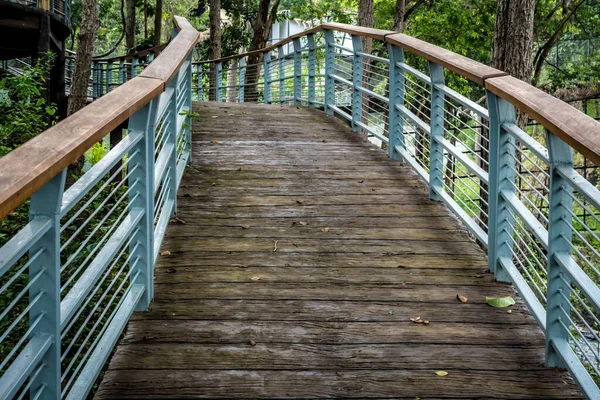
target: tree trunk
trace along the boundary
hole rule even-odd
[[[273,22],[276,16],[280,0],[274,0],[269,10],[270,0],[260,0],[257,16],[252,25],[253,31],[253,37],[248,51],[259,50],[265,48]],[[249,86],[245,86],[245,101],[258,101],[258,92],[256,84],[260,75],[261,65],[263,58],[263,53],[248,56],[248,66],[246,70],[245,84]]]
[[[126,43],[126,51],[129,53],[133,53],[136,45],[136,15],[135,0],[126,0],[126,25],[125,29]]]
[[[372,28],[374,21],[374,0],[359,0],[358,7],[358,25],[360,26]],[[371,76],[370,59],[363,58],[362,87],[369,89],[372,89],[369,84]],[[368,124],[368,114],[371,109],[370,98],[366,93],[363,93],[362,98],[362,123],[366,125]],[[362,36],[362,51],[368,54],[372,54],[372,38]],[[363,131],[363,135],[367,136],[369,134],[365,131]]]
[[[68,106],[68,116],[81,109],[86,105],[88,93],[88,87],[91,70],[92,59],[94,44],[98,29],[100,25],[97,0],[83,0],[82,7],[82,16],[81,25],[78,36],[77,50]]]
[[[404,28],[405,3],[405,0],[397,0],[396,3],[396,8],[394,21],[393,25],[392,30],[398,32],[402,32]]]
[[[69,97],[67,115],[70,115],[82,109],[87,104],[88,86],[90,77],[94,44],[98,29],[100,25],[97,0],[83,0],[81,14],[81,24],[78,36],[77,50]],[[73,183],[72,176],[79,176],[83,168],[85,158],[81,157],[69,166],[68,177],[68,185]]]
[[[210,22],[210,31],[211,53],[211,59],[215,60],[216,59],[221,58],[221,21],[220,17],[221,9],[221,0],[210,0],[209,18]],[[216,101],[216,78],[217,76],[216,63],[210,63],[210,78],[209,101]]]
[[[162,26],[162,0],[156,0],[155,16],[154,25],[154,45],[157,46],[161,44]]]

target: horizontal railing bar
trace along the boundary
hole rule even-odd
[[[383,135],[376,132],[370,127],[364,124],[363,122],[359,121],[354,121],[354,123],[360,127],[365,130],[370,134],[376,137],[385,143],[389,143],[389,139]]]
[[[461,163],[464,165],[480,179],[484,184],[489,184],[489,176],[487,172],[477,165],[474,161],[469,158],[455,146],[449,141],[442,136],[436,136],[432,139],[439,143]]]
[[[531,151],[536,157],[546,164],[549,164],[549,159],[548,150],[516,125],[511,123],[505,123],[501,125],[503,129],[512,136],[518,141],[525,145],[525,147]]]
[[[351,53],[347,55],[350,56],[353,52],[353,50],[345,47],[345,46],[340,45],[335,43],[329,43],[331,44],[329,45],[333,47],[349,53]]]
[[[190,156],[190,152],[185,150],[182,153],[182,154],[177,163],[177,187],[179,187],[179,185],[182,179],[185,172],[185,169],[188,163]]]
[[[0,278],[24,255],[28,252],[31,247],[52,227],[52,221],[50,218],[40,217],[36,217],[26,225],[5,244],[0,249]]]
[[[163,118],[168,109],[168,106],[171,100],[175,93],[174,87],[170,86],[165,89],[165,90],[158,98],[158,105],[154,124],[156,127]]]
[[[79,179],[64,193],[61,211],[62,216],[66,215],[100,180],[115,165],[125,156],[125,154],[143,138],[145,132],[139,131],[131,131],[112,149],[99,161]]]
[[[86,398],[96,379],[102,370],[112,351],[132,314],[145,291],[144,285],[140,284],[134,284],[127,294],[102,337],[95,348],[68,394],[66,400],[77,400]]]
[[[588,399],[596,399],[600,398],[600,390],[593,379],[588,372],[578,357],[575,353],[566,339],[558,338],[554,337],[551,341],[551,344],[579,386],[585,394]]]
[[[457,92],[445,85],[439,84],[435,84],[434,87],[444,93],[470,110],[474,112],[481,117],[489,121],[489,114],[488,110],[476,103]]]
[[[538,220],[513,192],[506,190],[501,190],[500,194],[513,210],[523,221],[530,231],[547,251],[548,247],[548,231]]]
[[[430,133],[430,128],[428,124],[427,124],[409,110],[404,106],[399,104],[396,104],[395,106],[397,110],[401,112],[404,116],[408,118],[420,128],[424,131],[429,135]]]
[[[390,62],[390,60],[385,58],[373,55],[368,53],[360,52],[356,52],[357,55],[374,60],[389,64]]]
[[[402,157],[403,161],[409,163],[414,170],[418,173],[423,180],[427,183],[429,182],[429,175],[425,169],[420,166],[411,154],[406,151],[404,147],[396,146],[394,148],[396,152],[398,152]]]
[[[353,87],[355,86],[354,83],[335,74],[330,74],[330,77],[333,79],[343,83],[349,86]]]
[[[0,399],[10,399],[14,398],[16,394],[42,359],[53,343],[56,339],[49,335],[35,334],[9,367],[0,378]]]
[[[171,143],[167,143],[162,149],[158,158],[155,164],[154,179],[154,193],[155,195],[164,176],[170,159],[176,147]]]
[[[561,177],[567,180],[578,193],[596,209],[600,210],[600,191],[592,184],[573,169],[573,167],[561,165],[557,167],[557,171]]]
[[[431,78],[418,70],[407,64],[402,62],[400,62],[396,63],[397,67],[400,68],[405,71],[418,78],[426,84],[431,86]]]
[[[332,110],[340,115],[349,121],[352,121],[352,116],[349,114],[343,111],[336,106],[334,105],[329,105],[329,106]]]
[[[488,236],[486,232],[478,225],[476,221],[471,218],[450,196],[447,192],[442,189],[439,189],[435,187],[431,188],[439,195],[442,200],[454,213],[467,227],[486,248],[488,245]]]
[[[584,294],[586,298],[592,305],[595,310],[600,313],[600,289],[575,261],[569,253],[555,253],[554,256],[555,260],[559,263],[571,279]]]
[[[546,312],[544,306],[538,299],[528,283],[519,271],[510,258],[506,257],[499,257],[498,261],[503,269],[509,276],[513,284],[536,320],[544,333],[546,332]]]
[[[140,208],[133,208],[103,247],[66,295],[62,300],[60,307],[61,325],[61,330],[64,328],[70,319],[75,313],[80,304],[93,288],[93,287],[111,261],[139,223],[145,211]]]
[[[174,205],[174,201],[170,199],[165,201],[163,206],[160,212],[160,217],[157,224],[155,228],[154,235],[155,239],[154,244],[154,262],[156,262],[160,251],[160,247],[162,243],[168,224],[170,220]]]
[[[389,98],[386,97],[382,95],[376,93],[362,86],[356,85],[355,88],[360,91],[367,94],[372,97],[374,97],[378,99],[387,104],[389,103]]]

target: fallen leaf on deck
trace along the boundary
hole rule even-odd
[[[510,313],[508,314],[512,313],[512,311],[510,308],[508,311],[507,309],[507,313]]]
[[[171,254],[171,252],[167,250],[162,252],[159,254],[162,256],[170,256]]]
[[[277,250],[277,248],[278,240],[275,240],[274,245],[273,252],[276,252]]]
[[[174,268],[168,268],[166,272],[169,273],[175,273],[176,271],[176,269]]]
[[[391,315],[393,315],[393,310],[388,310],[388,314]]]
[[[216,186],[216,182],[212,182],[212,186]]]
[[[244,229],[249,229],[250,227],[250,225],[244,224],[240,226]]]
[[[304,204],[302,200],[297,200],[296,203],[300,205]]]
[[[256,344],[257,343],[253,340],[250,340],[250,345],[255,346]]]
[[[299,224],[303,226],[309,225],[308,224],[308,223],[304,221],[300,221]]]
[[[254,281],[258,281],[262,278],[259,276],[254,276],[250,278],[252,279],[250,280]]]
[[[420,319],[420,316],[412,318],[410,318],[411,323],[412,322],[415,322]]]
[[[176,217],[172,219],[169,221],[172,223],[177,223],[186,224],[186,221],[178,217]]]
[[[429,323],[429,321],[428,320],[424,320],[423,323],[423,324],[428,325]]]
[[[363,180],[358,180],[358,183],[362,183],[365,181]]]
[[[460,295],[457,295],[457,299],[462,303],[466,303],[468,302],[468,298],[464,296]]]
[[[212,118],[218,118],[218,116],[212,116]]]
[[[322,232],[329,232],[330,228],[328,227],[326,227],[322,229]]]
[[[515,300],[510,296],[509,296],[498,298],[486,297],[486,300],[487,304],[493,307],[500,308],[504,308],[515,304]]]
[[[449,374],[445,371],[436,371],[436,373],[435,371],[436,375],[443,377],[448,375]]]

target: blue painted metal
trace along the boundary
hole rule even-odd
[[[402,116],[396,105],[404,106],[404,97],[405,83],[404,70],[397,67],[397,63],[404,62],[404,51],[399,47],[388,43],[388,53],[390,57],[389,78],[389,100],[388,105],[389,109],[389,136],[388,154],[391,159],[402,161],[401,154],[394,149],[398,146],[404,148],[404,124]]]
[[[203,88],[202,84],[203,68],[202,64],[199,64],[196,66],[197,70],[197,101],[202,101],[203,99]]]
[[[272,52],[268,51],[264,53],[263,60],[263,65],[264,87],[264,103],[269,105],[272,101],[272,86],[271,63],[271,53]]]
[[[431,91],[430,134],[429,178],[430,198],[434,200],[442,200],[443,183],[444,175],[444,150],[442,144],[435,138],[439,137],[444,138],[444,112],[445,108],[444,93],[436,88],[435,84],[441,85],[445,84],[443,67],[435,63],[429,62],[430,79],[433,85]]]
[[[504,270],[499,262],[500,258],[512,259],[512,251],[513,219],[509,211],[509,204],[505,197],[501,196],[502,191],[509,193],[514,193],[515,143],[514,137],[508,133],[504,126],[508,124],[515,124],[516,119],[514,106],[488,91],[486,95],[489,109],[489,143],[488,228],[488,269],[494,274],[496,279],[502,281],[511,281],[509,274]]]
[[[569,334],[558,321],[562,320],[568,327],[571,306],[569,302],[571,288],[569,275],[564,272],[562,267],[557,261],[557,255],[570,256],[572,251],[572,238],[571,217],[569,213],[572,209],[572,187],[567,180],[558,173],[557,166],[572,168],[573,164],[572,149],[559,138],[546,130],[546,142],[548,147],[550,160],[549,169],[550,178],[549,193],[549,216],[548,243],[548,278],[546,324],[546,364],[550,367],[565,367],[563,360],[552,345],[553,341],[557,339],[569,340]]]
[[[42,250],[41,254],[29,265],[29,276],[32,278],[42,272],[41,277],[35,281],[29,290],[30,300],[42,293],[42,297],[29,311],[30,326],[36,326],[31,334],[52,337],[52,344],[41,360],[46,366],[32,384],[33,389],[45,385],[44,396],[49,399],[60,399],[61,387],[60,370],[61,361],[60,292],[60,215],[66,175],[66,171],[64,170],[32,196],[30,206],[30,220],[51,221],[51,227],[30,249],[30,256]],[[41,321],[34,325],[34,321],[43,314]]]
[[[334,74],[335,66],[335,44],[334,31],[330,30],[325,30],[324,33],[326,50],[325,63],[325,93],[324,104],[325,112],[329,115],[333,115],[334,110],[330,107],[335,104],[335,87],[334,80],[332,76]]]
[[[301,42],[299,38],[295,38],[293,41],[294,55],[294,93],[294,104],[301,105],[302,89],[302,61]]]
[[[119,84],[122,84],[126,82],[127,80],[125,65],[124,60],[120,60],[119,65]]]
[[[245,58],[240,58],[239,63],[239,97],[238,101],[239,103],[243,103],[245,99],[245,78],[246,66],[246,62]]]
[[[363,104],[363,95],[359,88],[361,88],[363,84],[363,57],[358,53],[362,53],[362,37],[357,35],[352,35],[353,53],[353,71],[352,94],[352,130],[359,133],[361,129],[357,122],[362,122]]]
[[[283,46],[279,46],[277,49],[278,59],[278,66],[279,88],[279,101],[282,105],[285,100],[285,79],[284,60],[285,54]]]
[[[131,78],[133,78],[137,76],[137,73],[139,61],[138,57],[134,57],[132,60],[131,65]]]
[[[316,45],[315,41],[314,34],[310,34],[307,36],[308,52],[308,107],[315,108],[316,93],[315,89],[316,81]]]
[[[223,71],[222,66],[222,62],[218,62],[217,64],[216,62],[216,75],[215,90],[216,96],[215,94],[215,99],[218,103],[222,101],[222,77]]]

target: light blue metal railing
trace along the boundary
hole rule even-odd
[[[594,144],[600,136],[600,124],[566,104],[504,73],[403,34],[340,24],[325,24],[307,32],[295,35],[264,50],[262,63],[254,64],[253,76],[247,75],[249,54],[214,61],[195,63],[196,99],[201,100],[294,104],[319,108],[348,122],[352,128],[387,150],[390,158],[408,163],[429,186],[431,199],[445,203],[488,252],[490,270],[499,281],[511,282],[546,335],[548,367],[567,368],[589,398],[600,398],[600,198],[600,190],[577,172],[574,160],[582,164],[584,156],[595,163],[600,162],[600,145]],[[386,42],[388,48],[377,55],[363,53],[361,44],[366,36]],[[517,110],[527,114],[533,125],[519,127],[517,122]],[[287,55],[280,49],[291,40],[295,51]],[[215,82],[210,82],[210,63],[217,70]],[[451,87],[455,87],[468,88],[462,95]],[[481,105],[472,99],[482,97]],[[464,77],[472,83],[466,86]]]
[[[0,210],[3,217],[21,203],[18,212],[7,216],[4,222],[28,212],[29,222],[0,246],[0,399],[24,398],[47,399],[82,399],[87,397],[133,311],[147,310],[153,297],[154,264],[169,221],[176,211],[176,192],[191,155],[191,133],[188,121],[191,110],[191,55],[199,35],[184,19],[176,17],[176,35],[171,44],[142,74],[0,159]],[[67,188],[67,166],[116,126],[128,119],[126,136],[83,175]]]

